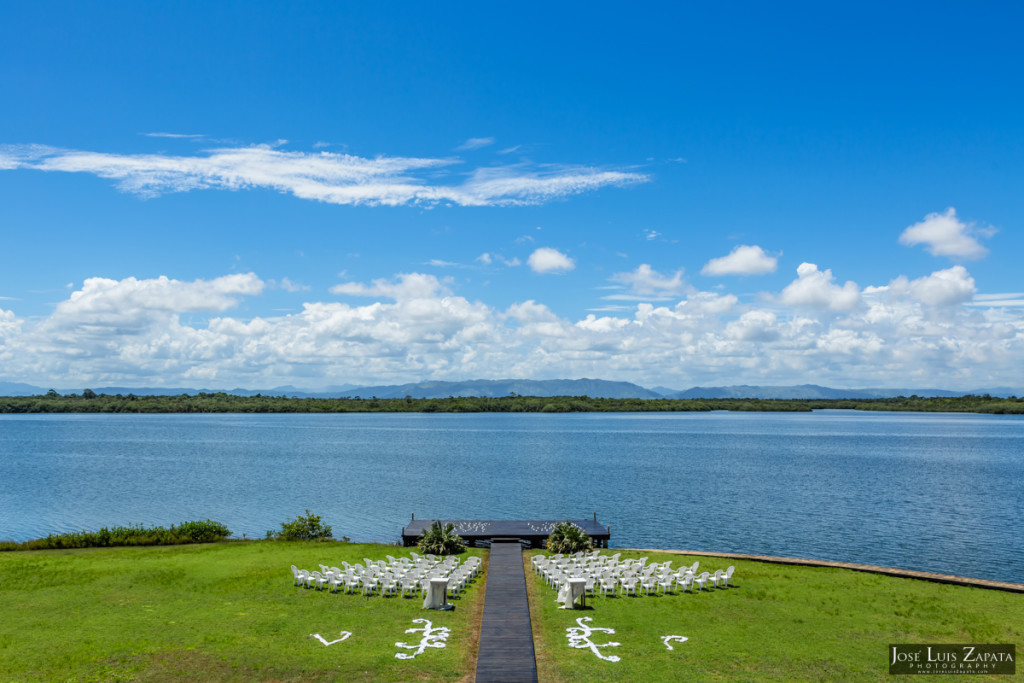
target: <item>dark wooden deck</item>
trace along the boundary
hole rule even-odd
[[[476,673],[476,683],[501,682],[534,682],[538,680],[521,545],[517,540],[507,541],[496,540],[491,545],[488,567]]]
[[[561,521],[569,521],[581,527],[593,540],[596,548],[607,548],[610,537],[610,529],[598,523],[595,514],[594,519],[550,520],[440,520],[443,524],[454,523],[456,533],[472,546],[487,546],[495,539],[518,539],[528,547],[538,548],[542,547],[555,524]],[[430,527],[435,520],[414,518],[402,531],[403,542],[406,547],[416,545],[421,534]]]

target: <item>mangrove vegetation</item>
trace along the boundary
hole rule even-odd
[[[747,398],[686,399],[595,398],[586,396],[563,396],[547,397],[512,395],[500,397],[394,398],[307,398],[263,395],[243,396],[221,392],[161,396],[157,395],[99,394],[87,389],[80,394],[59,394],[54,391],[38,396],[0,397],[0,413],[376,413],[557,413],[580,412],[698,412],[717,411],[804,412],[823,409],[842,409],[870,411],[950,412],[961,413],[1024,414],[1024,398],[983,395],[966,395],[958,397],[922,397],[918,396],[864,399],[769,399]]]

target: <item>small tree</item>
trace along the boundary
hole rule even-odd
[[[282,529],[273,536],[279,540],[324,540],[333,538],[331,526],[322,524],[321,517],[314,514],[307,508],[304,516],[300,515],[293,520],[288,520],[281,524]]]
[[[546,542],[548,550],[555,553],[570,554],[582,551],[588,551],[593,549],[593,540],[580,526],[568,521],[564,521],[555,524]]]
[[[419,539],[418,548],[422,554],[447,555],[462,553],[466,548],[465,541],[456,533],[454,524],[450,523],[444,525],[439,521],[434,521],[429,529],[425,530]]]

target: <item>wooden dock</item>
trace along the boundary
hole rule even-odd
[[[490,550],[476,673],[476,683],[501,682],[513,683],[538,681],[537,672],[521,545],[517,538],[493,540]]]
[[[542,548],[554,525],[562,521],[568,521],[579,526],[593,539],[595,548],[607,548],[610,538],[610,529],[598,523],[595,514],[593,519],[547,520],[438,520],[445,524],[452,523],[455,527],[455,532],[465,540],[469,546],[486,547],[495,539],[518,539],[528,548]],[[402,531],[403,544],[407,547],[416,545],[421,534],[428,529],[435,520],[413,518]]]

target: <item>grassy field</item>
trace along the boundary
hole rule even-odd
[[[308,569],[408,553],[394,546],[329,543],[230,542],[203,545],[12,552],[0,553],[0,681],[429,681],[472,680],[484,592],[483,576],[458,600],[454,612],[421,611],[421,599],[334,594],[293,587],[290,564]],[[707,570],[736,564],[733,588],[666,596],[588,599],[588,611],[556,610],[555,594],[527,567],[540,681],[815,680],[888,680],[886,655],[889,643],[1023,643],[1024,595],[944,585],[841,570],[649,554],[650,561],[673,560],[676,567],[698,559]],[[429,649],[414,660],[395,659],[396,642],[418,642],[419,634],[405,634],[419,617],[452,629],[446,649]],[[592,618],[591,626],[615,629],[614,635],[595,633],[595,641],[622,643],[601,653],[621,657],[617,663],[600,660],[588,650],[568,648],[566,631],[581,615]],[[309,634],[335,640],[343,630],[353,634],[345,641],[326,647]],[[660,639],[667,634],[688,637],[669,651]]]
[[[0,681],[235,681],[470,680],[474,671],[484,580],[480,576],[449,612],[421,611],[422,599],[337,594],[293,587],[290,564],[313,570],[321,563],[330,565],[404,555],[409,551],[393,546],[331,543],[234,542],[186,546],[11,552],[0,555]],[[445,648],[430,648],[413,660],[396,659],[396,642],[418,643],[421,634],[405,634],[421,617],[452,630]],[[309,634],[320,633],[328,642],[338,638],[342,630],[353,633],[347,640],[327,647]]]
[[[558,610],[555,591],[531,570],[527,553],[526,567],[540,680],[552,683],[566,681],[676,681],[727,680],[832,681],[889,680],[887,654],[889,643],[1024,643],[1024,595],[991,590],[946,585],[838,569],[789,566],[745,561],[624,551],[621,558],[647,556],[652,563],[671,559],[675,568],[700,560],[702,571],[737,566],[730,588],[652,597],[587,597],[587,610]],[[589,627],[614,628],[614,634],[594,633],[595,643],[618,642],[620,646],[600,648],[601,654],[619,656],[620,662],[603,661],[588,649],[569,648],[566,629],[575,626],[579,617],[590,617]],[[668,634],[688,637],[686,643],[673,642],[671,652],[661,639]]]

